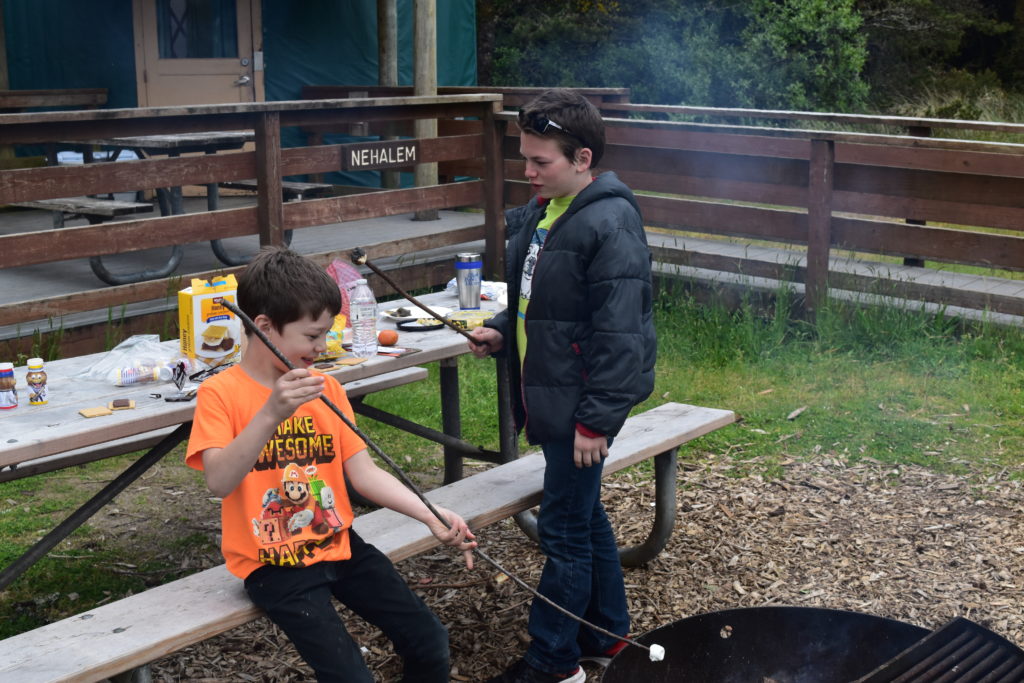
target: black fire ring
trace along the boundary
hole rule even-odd
[[[780,606],[736,609],[691,616],[650,632],[636,639],[643,644],[659,643],[667,651],[663,662],[650,662],[647,651],[628,647],[612,660],[602,679],[603,683],[844,683],[878,683],[895,680],[928,681],[1024,681],[1024,651],[998,635],[965,619],[955,619],[936,631],[877,616],[839,610]],[[909,678],[901,677],[910,671],[915,675]]]

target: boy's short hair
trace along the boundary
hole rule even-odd
[[[238,307],[252,319],[261,314],[267,315],[276,330],[281,331],[285,325],[307,316],[315,320],[326,311],[335,316],[341,311],[342,301],[338,286],[325,270],[309,259],[287,248],[270,246],[262,248],[240,275],[238,283]]]
[[[557,88],[546,91],[525,105],[519,112],[518,123],[521,133],[557,140],[565,156],[572,162],[581,148],[589,148],[592,152],[591,167],[596,167],[603,155],[605,143],[604,124],[599,111],[591,102],[574,90],[565,88]]]

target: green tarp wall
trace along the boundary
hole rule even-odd
[[[16,89],[106,87],[109,91],[109,107],[137,107],[131,0],[4,0],[4,14],[10,87]],[[265,70],[265,95],[267,100],[297,99],[303,84],[369,85],[377,83],[376,0],[265,0],[262,5]],[[476,83],[475,0],[437,0],[438,82],[442,85],[472,85]],[[412,84],[413,0],[397,0],[400,84]]]

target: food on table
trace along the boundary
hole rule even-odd
[[[112,415],[112,410],[104,406],[97,406],[99,407],[83,408],[78,411],[83,417],[90,418],[101,416]]]

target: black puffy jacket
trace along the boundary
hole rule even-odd
[[[524,364],[520,369],[515,326],[523,264],[530,242],[546,208],[539,198],[505,213],[509,238],[506,253],[506,278],[509,308],[486,323],[505,336],[501,353],[510,367],[516,422],[533,444],[572,436],[577,422],[598,433],[613,436],[619,432],[631,408],[653,391],[656,339],[652,316],[651,258],[635,196],[612,172],[604,173],[583,189],[552,227],[537,260],[526,319],[527,348]]]

